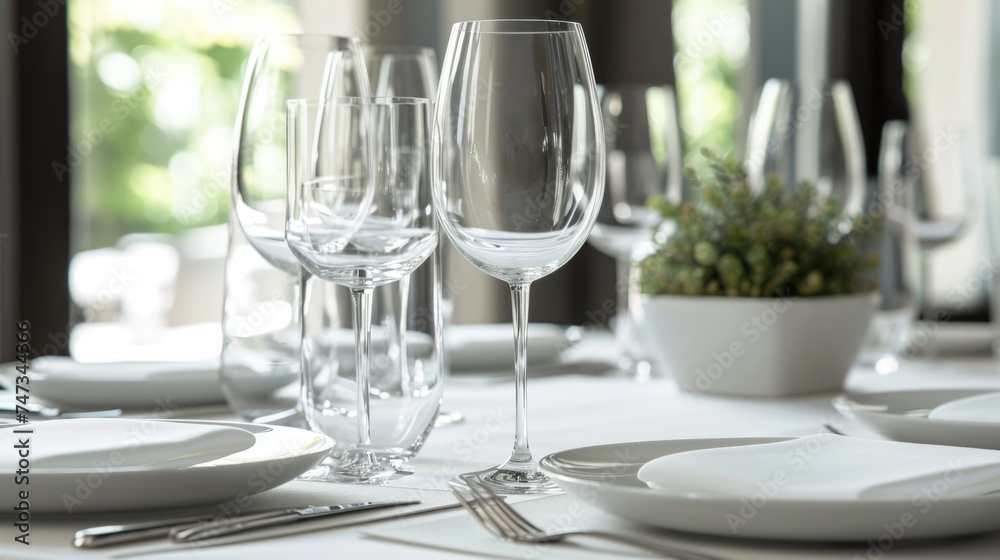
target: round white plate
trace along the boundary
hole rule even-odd
[[[0,477],[0,495],[16,497],[19,491],[28,491],[31,513],[71,514],[134,510],[157,510],[222,503],[236,498],[242,494],[250,495],[274,488],[291,480],[318,464],[333,447],[334,441],[326,436],[295,428],[244,423],[183,420],[149,420],[153,422],[186,422],[204,424],[218,424],[245,429],[255,434],[256,443],[248,449],[215,460],[184,468],[133,467],[112,469],[108,466],[90,465],[72,469],[49,469],[31,468],[27,485],[17,485],[12,472]],[[18,426],[0,426],[0,430],[12,430]],[[44,441],[32,441],[32,445],[45,445]],[[17,434],[5,434],[7,442]]]
[[[906,442],[1000,449],[1000,424],[988,422],[971,422],[927,418],[929,411],[939,405],[958,399],[981,394],[996,392],[997,389],[965,390],[932,390],[845,394],[833,399],[834,407],[847,417],[855,419],[877,433],[890,439]]]
[[[52,373],[31,369],[31,395],[66,409],[88,410],[114,408],[169,411],[173,408],[217,404],[225,402],[219,380],[217,360],[177,364],[140,362],[104,364],[80,364],[72,371]],[[0,364],[0,372],[4,375],[7,385],[13,385],[15,363]]]
[[[568,450],[545,456],[540,463],[541,469],[567,492],[604,511],[639,523],[668,529],[730,537],[810,541],[864,541],[878,538],[898,525],[904,538],[934,538],[972,534],[1000,529],[1000,494],[951,499],[944,495],[896,500],[782,500],[779,495],[756,500],[718,494],[706,495],[652,489],[636,478],[636,472],[646,462],[665,455],[691,450],[784,441],[790,438],[738,438],[661,441],[612,444]]]

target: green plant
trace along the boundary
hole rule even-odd
[[[719,157],[709,150],[702,149],[712,171],[711,178],[702,181],[688,168],[688,173],[698,185],[701,201],[675,204],[661,198],[652,199],[649,204],[666,218],[676,222],[676,231],[656,247],[656,252],[639,263],[642,293],[742,297],[817,296],[845,294],[875,289],[867,272],[878,264],[877,253],[863,250],[881,229],[881,218],[846,217],[837,198],[820,196],[812,184],[804,183],[794,190],[788,189],[775,177],[769,177],[762,192],[753,192],[747,184],[746,172],[741,165]]]

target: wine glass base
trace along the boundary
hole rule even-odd
[[[364,450],[350,450],[341,457],[336,459],[329,457],[312,469],[299,476],[297,480],[355,484],[381,484],[413,474],[413,470],[406,467],[404,461],[381,458],[370,451]]]
[[[564,493],[555,483],[535,467],[535,468],[525,470],[509,468],[504,465],[482,471],[467,473],[461,476],[476,478],[496,493],[500,495],[543,494],[560,494]]]

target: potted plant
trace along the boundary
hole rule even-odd
[[[751,191],[744,168],[703,150],[711,165],[712,177],[701,180],[688,169],[698,186],[700,201],[674,204],[664,199],[652,199],[649,204],[675,223],[675,231],[665,239],[654,240],[656,250],[639,262],[639,278],[647,342],[658,362],[672,372],[681,388],[690,392],[753,396],[783,396],[839,389],[860,348],[878,302],[869,270],[877,264],[877,255],[863,250],[880,228],[880,220],[865,216],[844,216],[839,200],[820,196],[814,186],[805,182],[792,190],[771,177],[761,192]]]

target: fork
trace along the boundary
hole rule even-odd
[[[499,496],[484,484],[473,476],[459,476],[449,481],[449,486],[452,492],[477,523],[493,535],[505,541],[536,544],[541,543],[559,542],[571,536],[592,537],[640,548],[655,553],[659,556],[668,555],[679,560],[720,560],[719,558],[681,549],[674,546],[659,543],[655,544],[617,534],[598,531],[571,529],[556,531],[545,531],[530,522],[510,506]]]

